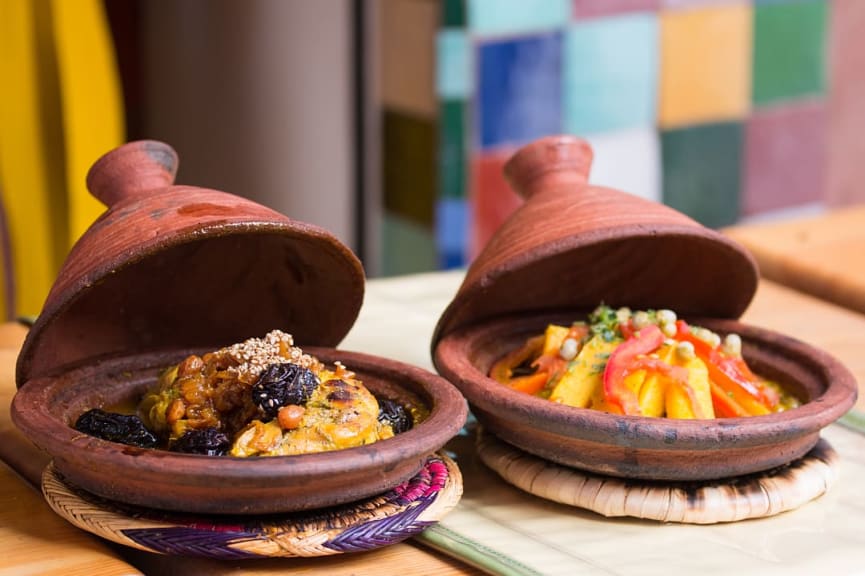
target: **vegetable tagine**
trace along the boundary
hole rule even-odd
[[[524,345],[501,358],[491,368],[490,377],[513,389],[575,407],[595,409],[618,414],[695,419],[754,416],[786,410],[798,406],[798,400],[775,383],[756,376],[743,359],[741,338],[736,334],[728,334],[724,338],[708,329],[689,325],[670,310],[631,311],[627,308],[614,309],[601,304],[584,322],[575,322],[570,326],[548,325],[544,333],[528,339]]]
[[[328,451],[363,445],[391,437],[407,430],[426,416],[421,405],[404,405],[386,398],[376,398],[351,371],[338,361],[331,368],[293,345],[293,336],[274,330],[261,339],[254,338],[201,356],[193,355],[164,371],[154,386],[145,393],[132,415],[95,409],[87,411],[76,420],[75,429],[111,441],[148,448],[164,448],[177,452],[244,457],[286,455]]]

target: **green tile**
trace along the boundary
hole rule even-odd
[[[442,25],[445,27],[464,27],[466,20],[465,0],[443,0],[442,5]]]
[[[384,207],[394,213],[428,228],[432,231],[434,220],[434,203],[437,186],[436,181],[436,128],[433,119],[422,118],[386,109],[383,115],[383,154],[382,159]]]
[[[419,225],[412,221],[395,214],[385,211],[382,221],[382,275],[389,276],[414,273],[428,271],[437,269],[438,260],[433,230]]]
[[[466,183],[465,110],[466,103],[459,100],[448,100],[440,103],[438,164],[439,168],[438,178],[439,190],[439,198],[464,198]]]
[[[752,94],[754,104],[761,105],[776,101],[823,93],[825,85],[825,65],[827,14],[827,3],[821,0],[758,5],[754,7],[754,52]]]
[[[743,137],[743,129],[741,123],[719,123],[662,132],[663,199],[664,203],[688,215],[707,226],[715,228],[735,223],[739,215]]]

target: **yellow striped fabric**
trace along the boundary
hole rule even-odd
[[[87,168],[99,155],[124,141],[124,127],[121,92],[110,31],[100,0],[37,0],[0,0],[0,200],[2,204],[2,261],[3,287],[0,313],[4,318],[37,314],[69,248],[104,208],[87,193],[84,182]]]

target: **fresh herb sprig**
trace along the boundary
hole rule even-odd
[[[621,333],[619,329],[619,323],[616,310],[604,304],[600,304],[589,316],[590,331],[592,335],[599,336],[606,342],[611,342],[616,339],[621,337]]]

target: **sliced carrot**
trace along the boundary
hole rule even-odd
[[[698,338],[690,331],[690,327],[680,319],[677,323],[677,330],[676,339],[690,342],[694,347],[696,355],[706,364],[711,381],[726,393],[730,397],[751,416],[769,414],[773,405],[777,403],[778,397],[767,392],[741,359],[732,357],[727,357],[704,341]]]
[[[538,372],[531,375],[514,378],[510,380],[507,384],[512,389],[529,394],[535,394],[543,389],[548,379],[548,372]]]
[[[712,380],[710,380],[710,386],[713,406],[716,417],[745,417],[751,415],[722,388]]]
[[[510,352],[495,362],[490,371],[490,376],[495,380],[502,383],[507,383],[511,380],[513,369],[539,354],[544,344],[544,335],[540,335],[527,340],[524,345],[517,349]]]

